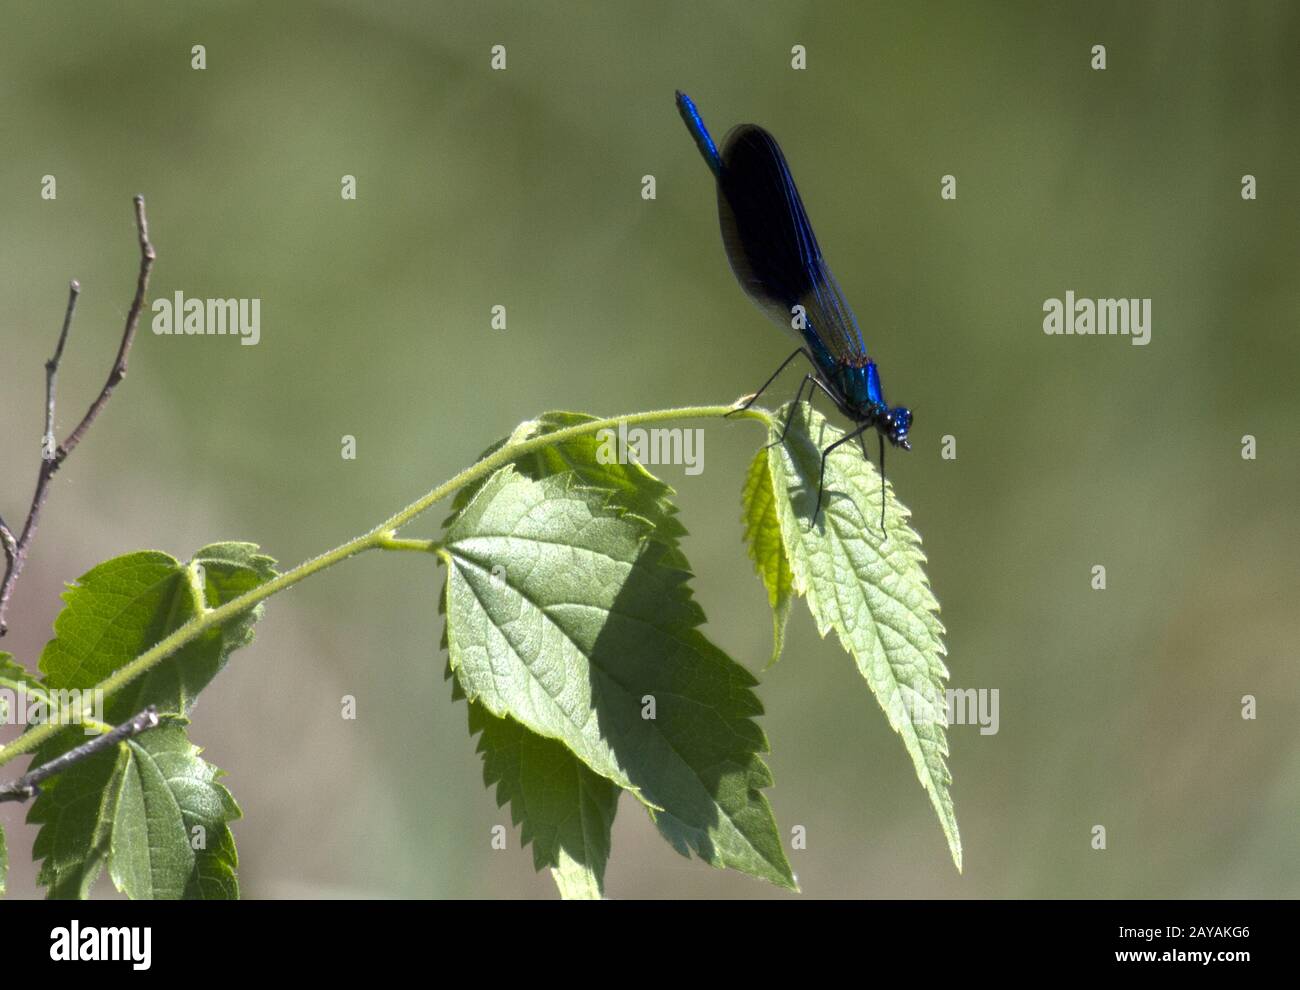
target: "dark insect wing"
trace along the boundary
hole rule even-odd
[[[855,317],[824,260],[801,199],[777,141],[763,128],[749,124],[736,127],[726,137],[721,156],[724,165],[718,182],[719,213],[724,243],[732,269],[743,288],[775,321],[790,329],[793,305],[803,306],[812,335],[833,358],[861,362],[867,354]]]
[[[870,361],[854,315],[820,251],[804,207],[778,143],[767,131],[753,124],[733,128],[719,153],[695,104],[684,92],[676,91],[677,109],[701,154],[716,178],[721,229],[729,262],[742,289],[777,322],[800,335],[802,348],[789,356],[765,384],[736,409],[748,408],[801,352],[811,358],[820,375],[802,380],[777,441],[784,440],[805,387],[819,386],[857,426],[823,450],[814,520],[821,511],[827,457],[840,445],[858,439],[873,426],[881,437],[881,530],[885,530],[884,439],[904,449],[911,449],[907,435],[913,419],[908,408],[886,406],[877,367]],[[801,305],[807,325],[796,327],[793,308]]]
[[[740,125],[727,134],[722,155],[723,169],[718,185],[719,215],[725,247],[734,272],[746,292],[762,306],[781,309],[784,322],[788,320],[788,308],[802,298],[811,287],[811,264],[820,252],[798,195],[794,190],[780,149],[769,133],[754,125]]]

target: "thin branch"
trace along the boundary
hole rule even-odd
[[[46,364],[46,423],[42,441],[42,460],[52,459],[56,451],[54,432],[55,424],[55,402],[57,375],[80,291],[80,284],[75,279],[70,282],[69,298],[62,327],[54,355]]]
[[[51,478],[82,439],[126,373],[128,358],[146,298],[149,276],[156,255],[149,238],[144,198],[137,195],[134,202],[141,258],[136,290],[127,318],[117,354],[104,386],[79,423],[62,444],[54,446],[55,388],[58,370],[80,290],[75,279],[71,284],[68,304],[55,353],[46,364],[46,429],[42,439],[42,458],[35,491],[21,534],[16,539],[12,531],[0,518],[0,539],[6,560],[5,574],[0,586],[0,637],[7,631],[5,616],[15,585],[25,564],[31,542],[36,532]]]
[[[41,782],[51,776],[106,749],[158,726],[161,720],[155,707],[149,706],[130,720],[34,769],[9,784],[0,785],[0,802],[23,802],[39,794]]]
[[[136,292],[128,312],[123,335],[114,364],[100,393],[94,401],[81,421],[56,453],[51,474],[76,447],[107,401],[115,388],[125,376],[129,351],[132,345],[146,296],[149,276],[156,254],[149,240],[144,198],[137,195],[134,201],[141,256]]]

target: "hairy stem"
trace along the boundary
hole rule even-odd
[[[358,554],[373,549],[402,551],[434,549],[434,541],[396,539],[395,531],[449,495],[518,458],[537,450],[624,424],[630,426],[642,423],[734,416],[758,421],[770,428],[771,416],[763,409],[738,407],[734,405],[689,407],[632,414],[584,423],[504,446],[386,519],[373,529],[266,582],[214,609],[206,610],[83,694],[92,696],[98,691],[108,698],[208,630],[226,623],[264,600],[317,573]],[[34,749],[67,726],[81,721],[81,700],[62,708],[57,718],[33,728],[0,750],[0,766]]]

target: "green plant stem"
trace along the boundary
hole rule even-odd
[[[771,428],[771,414],[759,408],[739,409],[735,405],[703,406],[645,412],[579,424],[502,447],[391,516],[371,530],[264,583],[214,609],[206,609],[82,695],[99,691],[107,698],[207,631],[240,615],[262,601],[346,559],[368,550],[429,551],[436,547],[436,541],[395,539],[394,532],[452,493],[530,452],[603,430],[652,422],[692,419],[721,418],[728,415],[758,421]],[[71,724],[81,722],[81,700],[60,710],[58,719],[36,726],[0,750],[0,766],[34,749]]]
[[[393,551],[432,552],[438,545],[436,540],[422,539],[402,539],[390,537],[382,540],[378,545],[379,549]]]

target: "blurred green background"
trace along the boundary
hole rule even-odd
[[[1300,896],[1297,577],[1300,11],[1294,3],[609,3],[4,3],[0,38],[0,391],[0,508],[11,521],[25,510],[39,455],[43,378],[72,276],[84,289],[60,383],[61,433],[73,426],[110,365],[137,268],[130,195],[145,193],[158,257],[151,294],[261,298],[262,342],[140,334],[125,384],[57,479],[3,645],[33,667],[57,609],[60,586],[111,555],[153,547],[184,557],[210,540],[250,539],[289,566],[356,534],[453,474],[521,420],[549,408],[615,413],[730,400],[762,383],[790,347],[738,291],[720,246],[712,181],[675,112],[673,89],[690,92],[718,139],[738,121],[760,122],[780,138],[821,241],[881,366],[890,398],[915,410],[914,453],[890,459],[891,476],[924,538],[948,636],[953,687],[1000,690],[1000,732],[953,727],[951,765],[967,870],[958,876],[906,754],[847,656],[796,606],[785,659],[760,678],[776,786],[768,792],[781,827],[806,826],[809,847],[790,856],[807,897],[1179,897]],[[355,559],[272,600],[255,640],[202,697],[192,730],[246,811],[236,828],[245,896],[555,896],[525,850],[490,851],[490,827],[510,820],[482,785],[462,706],[449,702],[435,601],[444,572],[414,554]],[[707,423],[703,474],[672,467],[709,636],[758,674],[769,653],[770,617],[740,540],[739,486],[759,438],[753,425]],[[606,885],[611,897],[792,896],[675,855],[625,796]],[[1081,296],[1153,298],[1153,342],[1043,335],[1042,303],[1071,289]],[[22,808],[0,809],[13,860],[11,897],[37,895]],[[359,719],[339,719],[341,695],[357,695]],[[342,175],[358,176],[358,201],[340,200]],[[435,535],[441,515],[431,513],[406,535]],[[958,177],[958,200],[939,199],[942,175]],[[488,68],[494,44],[507,46],[507,71]],[[42,175],[57,176],[57,201],[40,199]],[[358,437],[358,459],[340,459],[342,435]],[[1107,46],[1107,70],[1089,68],[1093,44]],[[1108,590],[1091,590],[1092,565],[1106,565]],[[1240,198],[1245,173],[1258,178],[1258,201]],[[1244,694],[1258,697],[1258,720],[1240,718]],[[789,68],[794,44],[807,46],[807,70]],[[206,45],[207,70],[190,69],[193,44]],[[1258,459],[1240,457],[1242,435],[1258,437]],[[508,330],[488,325],[495,304],[507,306]],[[957,460],[940,459],[942,436],[957,437]],[[657,200],[641,199],[641,176],[656,176]],[[1107,850],[1089,847],[1095,824],[1108,829]]]

